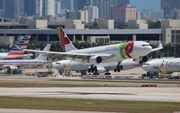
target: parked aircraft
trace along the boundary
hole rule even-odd
[[[27,67],[32,66],[33,66],[33,67],[42,65],[48,61],[46,61],[47,57],[47,54],[43,53],[41,53],[37,58],[33,59],[28,59],[24,60],[26,59],[22,60],[24,59],[20,60],[0,60],[0,68],[5,68],[16,69],[20,67],[29,66]],[[49,51],[51,46],[52,45],[48,44],[47,45],[44,49],[44,51]]]
[[[180,72],[180,58],[162,58],[158,59],[154,59],[149,61],[145,63],[144,64],[142,67],[142,69],[146,70],[144,71],[153,72],[159,72],[160,70],[159,71],[159,66],[162,66],[165,71],[170,74],[174,72]]]
[[[141,41],[135,41],[118,44],[109,45],[96,47],[89,48],[83,49],[76,49],[72,44],[66,34],[62,28],[58,28],[58,34],[62,36],[60,37],[63,37],[63,46],[63,50],[65,49],[64,47],[66,47],[67,51],[66,49],[67,52],[59,52],[45,51],[41,51],[31,50],[25,49],[24,51],[38,52],[43,53],[53,54],[58,55],[62,57],[70,58],[74,61],[83,63],[94,64],[104,63],[111,62],[121,61],[125,59],[132,58],[138,58],[143,55],[142,60],[144,62],[146,62],[148,59],[146,55],[151,52],[154,51],[150,45],[149,44],[149,43]],[[119,66],[118,69],[119,71]]]
[[[66,67],[66,66],[70,66],[70,69],[73,71],[79,72],[83,70],[87,70],[90,74],[91,71],[92,73],[91,64],[84,64],[72,61],[73,60],[59,60],[61,61],[53,62],[52,64],[54,68],[58,70],[61,75],[64,71]],[[115,70],[113,71],[116,72],[118,71],[116,68],[118,64],[118,62],[114,62],[110,63],[106,63],[98,64],[93,65],[97,67],[95,68],[98,69],[93,71],[95,75],[99,74],[100,73],[104,73],[105,71],[105,75],[110,75],[109,71],[111,70]],[[134,59],[125,59],[127,60],[123,60],[120,65],[121,69],[121,71],[124,70],[132,69],[133,68],[142,66],[143,65],[136,62],[132,60]]]
[[[18,44],[14,46],[10,52],[6,53],[0,53],[0,60],[10,60],[19,59],[28,58],[33,55],[31,54],[24,54],[23,48],[24,49],[26,49],[30,40],[32,35],[30,33],[29,35],[25,35]]]

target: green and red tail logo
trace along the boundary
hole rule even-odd
[[[124,43],[120,44],[119,49],[120,49],[120,53],[121,57],[125,59],[127,57],[132,58],[130,55],[130,53],[132,53],[134,45],[134,42],[126,42],[128,43]]]
[[[64,53],[65,51],[65,45],[70,43],[70,41],[68,37],[64,31],[61,27],[58,27],[57,29],[58,33],[59,41],[60,39],[60,44],[63,50]]]

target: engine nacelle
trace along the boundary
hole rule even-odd
[[[98,56],[92,56],[91,58],[90,56],[89,63],[94,64],[98,64],[102,62],[102,57]]]
[[[10,66],[10,69],[13,70],[18,69],[18,67],[16,66]]]
[[[97,67],[97,72],[100,73],[104,73],[106,71],[105,68],[101,67]]]
[[[147,62],[148,61],[148,57],[147,56],[143,56],[142,59],[143,62]]]

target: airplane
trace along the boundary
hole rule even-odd
[[[25,35],[18,44],[13,47],[12,50],[7,53],[0,53],[0,60],[13,60],[17,59],[30,58],[30,56],[34,55],[32,54],[24,54],[23,48],[24,49],[26,49],[29,42],[31,38],[32,34],[28,34],[30,35]]]
[[[166,73],[168,74],[172,74],[174,72],[180,72],[180,58],[174,58],[170,57],[172,58],[167,58],[153,59],[143,64],[142,69],[149,72],[160,72],[159,67],[160,66],[162,66]]]
[[[34,67],[42,65],[46,63],[47,63],[47,54],[43,53],[39,54],[37,58],[33,59],[29,59],[15,60],[0,60],[0,68],[5,68],[14,69],[18,69],[18,68],[27,66],[27,67],[31,66],[29,67]],[[47,44],[45,48],[44,47],[44,51],[49,51],[51,46],[51,44]]]
[[[115,70],[113,71],[116,72],[118,71],[116,68],[118,64],[118,62],[107,63],[95,64],[96,68],[97,68],[96,72],[92,71],[91,70],[91,64],[84,64],[80,63],[70,60],[59,60],[61,61],[53,62],[52,64],[54,68],[58,70],[61,75],[62,75],[62,74],[64,71],[66,67],[67,66],[69,65],[71,70],[74,71],[78,72],[83,70],[87,70],[90,74],[90,72],[94,72],[94,75],[98,75],[100,73],[104,73],[105,71],[105,75],[110,75],[109,71],[111,70]],[[121,69],[121,71],[124,70],[132,69],[133,68],[142,66],[143,65],[136,62],[132,60],[134,59],[126,59],[122,61],[120,65]]]
[[[74,61],[79,63],[92,64],[92,66],[95,64],[105,63],[112,62],[120,62],[125,59],[134,58],[140,58],[138,57],[142,56],[142,61],[145,62],[149,59],[147,57],[146,55],[151,52],[154,51],[156,51],[156,49],[152,49],[152,48],[149,44],[149,43],[142,41],[134,41],[117,44],[102,46],[89,48],[81,49],[76,49],[70,41],[68,37],[62,28],[57,28],[59,37],[62,37],[61,41],[63,45],[62,46],[63,51],[67,51],[65,52],[59,52],[45,51],[41,51],[25,49],[23,50],[26,51],[35,52],[46,53],[61,56],[68,58]],[[118,71],[120,70],[120,67],[117,67]]]
[[[100,74],[98,73],[104,73],[105,71],[105,75],[110,75],[109,71],[112,70],[114,70],[114,72],[119,72],[121,71],[117,69],[117,66],[119,66],[121,70],[126,70],[131,69],[136,67],[140,67],[143,65],[136,62],[135,63],[135,59],[131,59],[133,58],[129,59],[126,59],[124,60],[120,63],[116,62],[106,63],[95,64],[93,68],[92,69],[91,64],[84,64],[80,63],[70,60],[62,60],[52,63],[53,67],[58,70],[61,75],[64,71],[66,67],[66,66],[70,66],[70,69],[73,71],[80,72],[78,71],[87,70],[89,73],[92,72],[96,75]],[[67,49],[68,46],[64,46],[63,48],[63,39],[61,35],[59,33],[59,38],[61,47],[62,47],[64,52],[71,51],[71,48]],[[162,43],[160,43],[158,48],[155,48],[155,50],[158,50],[163,48],[162,45]]]

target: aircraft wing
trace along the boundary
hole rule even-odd
[[[151,52],[156,51],[163,49],[162,43],[160,43],[158,48],[155,48],[151,50]]]
[[[103,60],[105,60],[109,58],[115,56],[112,54],[95,54],[81,53],[66,52],[58,52],[46,51],[32,50],[28,49],[24,49],[24,51],[34,52],[45,53],[58,56],[63,57],[73,58],[72,59],[72,60],[77,59],[81,59],[85,61],[86,59],[88,61],[90,57],[94,56],[98,56],[102,57]]]

